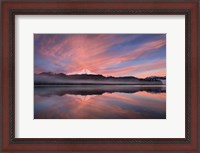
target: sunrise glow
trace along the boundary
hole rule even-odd
[[[166,34],[34,34],[34,73],[49,72],[57,73],[74,74],[100,74],[106,76],[134,76],[138,77],[143,78],[150,76],[166,76]]]

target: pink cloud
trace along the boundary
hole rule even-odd
[[[114,45],[135,39],[140,36],[138,35],[120,38],[115,39],[115,35],[111,34],[109,35],[95,35],[93,38],[93,35],[87,36],[89,35],[71,35],[67,37],[59,42],[55,43],[57,38],[55,36],[48,39],[42,41],[42,46],[38,51],[43,57],[47,59],[52,63],[64,69],[65,73],[71,73],[81,71],[84,69],[88,69],[90,71],[94,73],[106,75],[119,75],[128,74],[129,72],[140,71],[137,69],[144,70],[146,69],[141,67],[143,66],[135,65],[131,66],[122,68],[110,69],[106,68],[108,67],[128,61],[132,60],[132,61],[137,59],[145,55],[150,54],[157,49],[162,47],[166,45],[166,41],[165,38],[160,38],[155,40],[149,41],[140,45],[136,48],[132,50],[128,50],[126,47],[122,50],[123,54],[108,54],[105,52]],[[145,65],[146,68],[151,68],[151,66]],[[152,68],[156,68],[155,64]],[[159,65],[164,67],[164,65]]]

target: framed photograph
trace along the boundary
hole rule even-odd
[[[2,70],[2,103],[3,117],[2,115],[3,146],[2,151],[8,152],[19,151],[32,151],[36,152],[47,151],[72,151],[79,152],[84,151],[103,152],[112,151],[142,151],[146,152],[165,151],[178,151],[183,152],[198,151],[198,102],[198,5],[197,1],[185,2],[119,2],[65,2],[41,1],[23,2],[3,1],[2,6]]]

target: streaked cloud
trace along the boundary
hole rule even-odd
[[[35,73],[39,73],[45,71],[49,71],[57,73],[63,73],[70,74],[77,73],[88,72],[96,74],[101,74],[107,76],[131,76],[144,77],[154,75],[166,75],[166,38],[165,34],[34,34],[34,59]]]

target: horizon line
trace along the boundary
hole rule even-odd
[[[87,73],[77,74],[79,73],[75,74],[76,73],[72,74],[67,74],[62,72],[56,73],[50,71],[46,72],[35,73],[35,72],[33,73],[38,75],[39,74],[45,73],[56,74],[63,74],[67,76],[74,75],[100,75],[104,77],[133,77],[138,78],[140,78],[133,75],[131,76],[130,75],[128,76],[129,75],[125,76],[108,76],[110,75],[106,76],[102,74],[98,74],[94,73],[90,74],[91,73]],[[153,75],[151,76],[147,76],[143,78],[144,80],[144,78],[153,77],[165,77],[166,79],[166,75],[162,76],[159,76]]]

